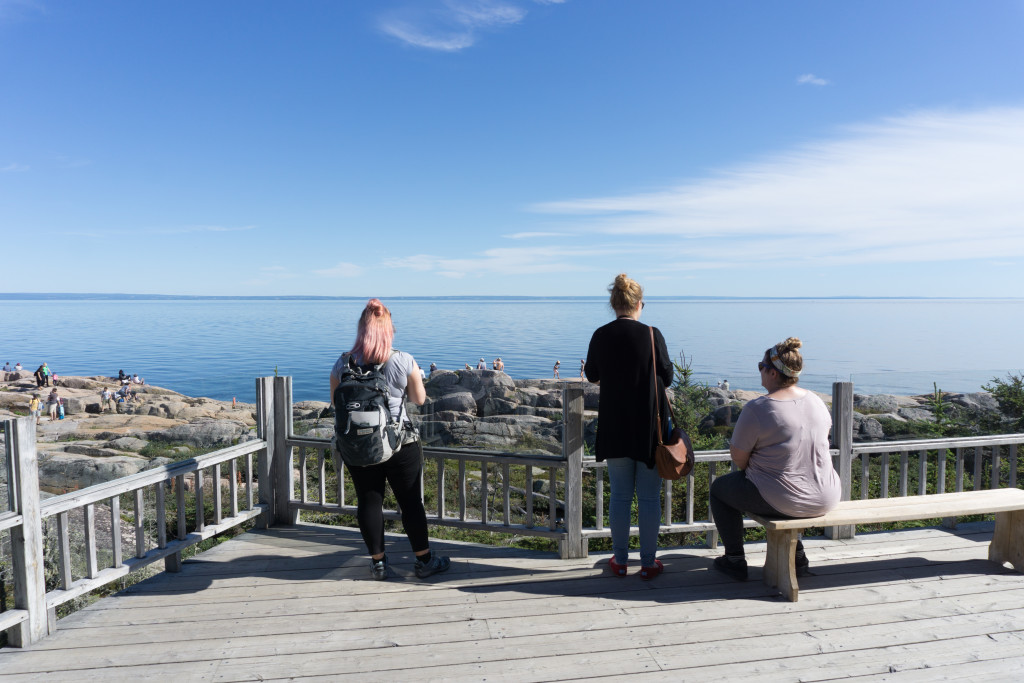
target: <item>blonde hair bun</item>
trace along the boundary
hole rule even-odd
[[[802,343],[800,339],[796,337],[790,337],[778,344],[777,347],[780,353],[785,353],[799,349],[802,347]]]
[[[620,313],[633,311],[638,307],[643,297],[643,289],[637,282],[624,273],[620,273],[615,278],[614,282],[608,289],[610,296],[610,304],[613,310]]]

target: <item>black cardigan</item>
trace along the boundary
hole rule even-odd
[[[601,461],[611,458],[628,457],[654,467],[653,450],[656,439],[655,390],[652,384],[650,327],[630,318],[620,318],[597,329],[591,339],[585,365],[586,378],[592,382],[600,382],[600,398],[596,444],[596,460]],[[672,383],[673,369],[663,334],[653,327],[657,360],[656,366],[660,390]],[[662,392],[662,413],[663,429],[667,429],[667,406]]]

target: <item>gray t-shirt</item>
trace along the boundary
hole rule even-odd
[[[733,446],[751,453],[746,472],[747,479],[754,483],[763,498],[781,513],[794,517],[813,517],[827,512],[840,501],[841,487],[829,453],[828,435],[831,424],[831,416],[823,401],[811,392],[798,399],[778,400],[762,396],[751,401],[744,407],[736,424],[731,442]]]
[[[396,350],[392,350],[392,355],[382,368],[382,372],[389,386],[390,391],[389,406],[392,417],[405,422],[409,420],[402,397],[405,391],[409,375],[419,370],[414,358],[410,354]],[[331,378],[340,382],[342,373],[348,361],[349,353],[344,353],[336,362],[331,371]]]

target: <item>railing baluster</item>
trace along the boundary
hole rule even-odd
[[[308,449],[306,447],[302,447],[298,449],[299,451],[300,487],[300,499],[302,503],[308,503],[308,490],[307,453]]]
[[[528,528],[534,528],[534,502],[533,479],[533,466],[529,464],[526,468],[525,490],[526,488],[526,519],[525,526]]]
[[[706,533],[706,546],[713,549],[718,547],[718,534],[717,529],[709,529]],[[713,461],[708,463],[708,491],[716,478],[717,466],[717,462]],[[708,511],[708,521],[713,523],[714,519],[709,500]]]
[[[695,498],[695,476],[692,469],[686,480],[686,493],[687,505],[686,516],[688,524],[692,524],[694,520]]]
[[[509,466],[506,462],[502,467],[503,487],[503,522],[504,526],[509,526],[511,522],[510,497],[510,484],[509,480],[510,474],[510,470]]]
[[[1001,476],[1000,467],[1000,447],[996,445],[991,446],[992,461],[991,465],[990,488],[993,489],[999,488]]]
[[[95,532],[95,506],[91,503],[84,506],[83,511],[84,538],[86,558],[86,577],[92,579],[98,574],[96,541]]]
[[[446,461],[444,457],[439,457],[437,460],[436,472],[437,470],[437,519],[444,519],[446,511],[445,486],[445,479]]]
[[[201,469],[197,469],[195,473],[195,504],[196,508],[195,513],[195,530],[200,533],[205,527],[205,510],[204,489],[205,489],[203,473]]]
[[[963,450],[960,446],[955,449],[956,461],[956,486],[955,491],[959,492],[963,491],[964,478],[965,474],[964,469],[964,455]]]
[[[486,462],[481,462],[481,501],[480,514],[481,522],[485,525],[488,521],[488,467]]]
[[[246,456],[245,478],[246,482],[246,510],[253,510],[253,479],[252,475],[253,469],[253,454],[249,452]],[[266,448],[260,451],[261,455],[260,457],[266,457]]]
[[[1017,450],[1017,444],[1011,444],[1008,449],[1009,467],[1009,475],[1008,488],[1017,488],[1017,473],[1018,469]]]
[[[982,466],[983,454],[982,447],[976,446],[974,449],[973,490],[980,490],[982,486]]]
[[[927,488],[927,467],[928,465],[927,450],[923,449],[918,452],[918,475],[919,479],[918,486],[918,495],[925,495]]]
[[[186,539],[187,531],[186,508],[185,503],[185,477],[182,473],[176,479],[177,488],[176,493],[177,515],[177,538],[180,540]]]
[[[156,483],[156,500],[155,505],[157,540],[157,546],[160,550],[166,548],[167,542],[165,495],[166,487],[169,481]]]
[[[869,495],[869,475],[870,453],[862,453],[859,457],[861,465],[860,493],[860,497],[863,501],[867,499]]]
[[[218,526],[222,521],[222,504],[221,481],[221,467],[219,463],[215,463],[213,471],[213,523]]]
[[[144,557],[146,553],[146,541],[144,523],[144,488],[139,488],[134,493],[134,523],[136,547],[135,557],[140,558]]]
[[[327,458],[325,449],[317,449],[318,465],[318,503],[323,506],[326,502],[326,481],[327,477],[326,468],[326,464]]]
[[[889,497],[889,480],[890,458],[890,453],[885,451],[882,455],[881,471],[880,494],[880,498],[885,499]]]
[[[937,450],[937,456],[936,493],[945,493],[946,483],[946,462],[948,455],[948,449],[939,447]]]
[[[604,477],[605,467],[594,467],[596,483],[595,500],[596,528],[600,530],[604,530]]]
[[[556,481],[556,467],[549,467],[549,490],[548,494],[549,502],[549,530],[554,531],[556,528],[556,520],[557,516],[556,499],[557,490]]]
[[[62,512],[58,514],[57,525],[59,552],[59,569],[61,588],[64,590],[68,590],[73,582],[71,554],[70,549],[69,516],[69,512]]]
[[[345,506],[345,475],[346,469],[339,456],[341,455],[335,456],[332,448],[332,457],[334,458],[334,462],[337,475],[338,495],[338,502],[339,506]]]
[[[238,464],[237,459],[231,459],[229,467],[229,485],[230,507],[230,514],[232,518],[238,516],[239,512],[237,491],[238,481]]]
[[[900,452],[899,488],[899,497],[906,497],[908,494],[908,480],[909,476],[908,472],[909,468],[909,452],[905,450]]]
[[[464,458],[460,457],[459,462],[459,469],[458,474],[459,480],[458,484],[459,498],[459,517],[460,521],[466,521],[467,497],[466,466]]]
[[[112,567],[117,568],[122,566],[123,562],[122,547],[120,509],[120,498],[118,494],[110,498],[109,503],[111,519],[112,564]]]
[[[673,481],[669,480],[664,480],[663,485],[664,493],[662,514],[663,524],[672,524],[671,516],[672,506],[672,491]]]

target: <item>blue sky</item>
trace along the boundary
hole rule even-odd
[[[1024,1],[709,2],[592,0],[220,1],[151,2],[0,0],[0,291],[256,295],[601,295],[618,271],[630,273],[653,295],[794,296],[1024,296]]]

